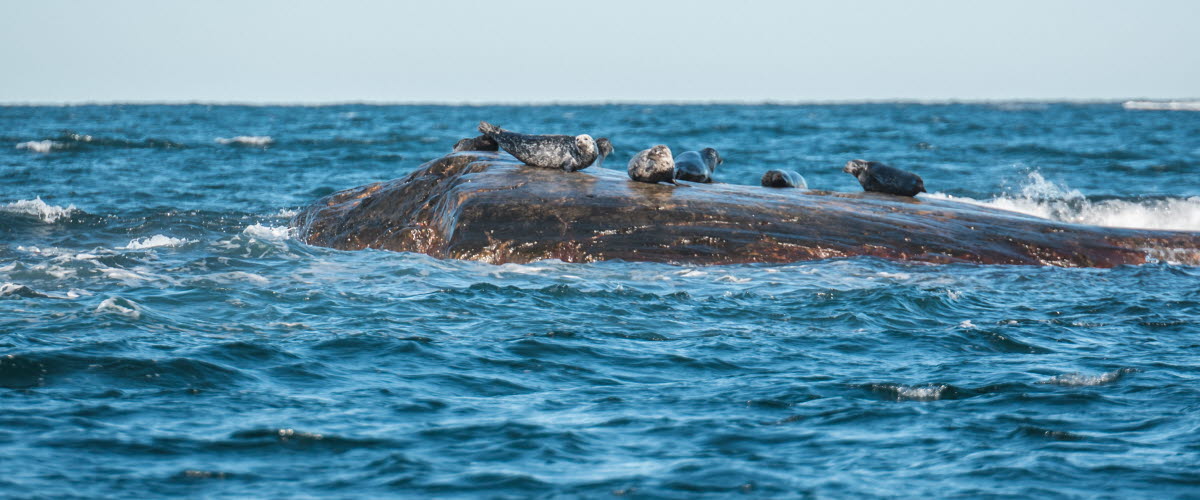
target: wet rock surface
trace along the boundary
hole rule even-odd
[[[600,168],[573,172],[524,166],[505,153],[459,152],[428,162],[404,178],[352,188],[321,198],[291,221],[303,242],[342,250],[379,249],[425,253],[435,257],[479,260],[494,263],[523,263],[543,259],[583,262],[614,259],[698,264],[775,263],[865,255],[891,259],[938,263],[969,262],[973,263],[1108,267],[1157,259],[1194,265],[1200,264],[1200,233],[1109,228],[1064,223],[965,203],[877,194],[774,189],[730,184],[650,184],[631,181],[624,172]]]

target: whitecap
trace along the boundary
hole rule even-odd
[[[1145,101],[1131,100],[1123,103],[1122,107],[1127,110],[1155,110],[1178,111],[1200,111],[1200,101]]]
[[[1126,368],[1122,368],[1114,371],[1103,373],[1099,375],[1088,375],[1077,372],[1057,375],[1040,383],[1067,386],[1094,386],[1109,383],[1117,380],[1134,370]]]
[[[281,241],[290,238],[292,233],[292,228],[285,226],[266,226],[259,224],[254,224],[245,228],[242,233],[255,238],[266,240]]]
[[[300,212],[296,209],[281,209],[275,213],[271,215],[271,217],[280,218],[287,218],[289,219],[295,217]]]
[[[135,302],[119,297],[111,297],[102,301],[94,311],[98,313],[110,313],[128,317],[132,319],[139,319],[141,315],[141,308]]]
[[[163,235],[155,235],[150,237],[133,239],[124,247],[119,247],[122,249],[129,249],[136,250],[160,247],[176,247],[195,242],[192,240],[170,237]]]
[[[54,149],[60,148],[62,144],[49,140],[43,140],[41,141],[31,141],[19,143],[16,145],[16,149],[24,149],[35,152],[44,154],[49,152]]]
[[[230,138],[216,138],[215,141],[220,144],[236,144],[261,147],[264,147],[274,143],[274,139],[269,136],[238,136]]]
[[[968,329],[974,329],[978,327],[969,320],[963,320],[958,326],[959,328]]]
[[[230,281],[243,281],[252,283],[257,285],[264,286],[270,283],[269,279],[260,275],[241,271],[229,272],[212,275],[213,278],[219,281],[229,282]]]
[[[31,298],[49,298],[50,296],[37,291],[25,285],[9,282],[11,283],[6,283],[0,284],[0,297],[13,296]]]
[[[1111,227],[1172,230],[1200,231],[1200,197],[1135,200],[1112,200],[1090,201],[1079,191],[1047,180],[1038,172],[1030,172],[1018,191],[1001,195],[986,201],[938,193],[930,193],[922,197],[948,200],[995,208],[1063,222]]]
[[[78,209],[72,204],[65,208],[59,206],[46,204],[39,196],[32,200],[21,200],[0,206],[0,211],[5,212],[35,217],[44,222],[48,223],[52,223],[64,217],[68,217]]]

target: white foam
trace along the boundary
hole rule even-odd
[[[1068,386],[1093,386],[1105,384],[1117,380],[1127,373],[1134,370],[1123,368],[1111,372],[1107,372],[1099,375],[1087,375],[1077,372],[1059,375],[1050,378],[1041,383]]]
[[[1178,111],[1200,111],[1200,101],[1143,101],[1131,100],[1123,103],[1123,108],[1129,110],[1155,110]]]
[[[270,283],[269,279],[260,275],[241,271],[235,271],[231,272],[223,273],[212,275],[212,278],[225,282],[236,281],[243,281],[252,283],[257,285],[264,286]]]
[[[46,223],[52,223],[64,217],[67,217],[77,210],[73,204],[65,208],[58,206],[48,204],[41,200],[39,196],[32,200],[19,200],[0,207],[0,211],[5,212],[26,215],[35,217]]]
[[[237,136],[230,138],[219,138],[215,139],[216,142],[222,144],[238,144],[262,147],[268,146],[275,141],[269,136]]]
[[[281,209],[272,215],[272,217],[281,218],[287,218],[289,219],[298,215],[299,211],[295,209]]]
[[[915,386],[906,386],[902,385],[896,387],[897,395],[898,399],[921,401],[931,401],[940,399],[943,393],[949,386],[943,385]]]
[[[132,301],[123,298],[115,297],[111,297],[101,302],[95,310],[98,313],[113,313],[133,319],[139,319],[141,315],[140,307]]]
[[[266,240],[281,241],[290,238],[293,230],[287,226],[266,226],[259,224],[254,224],[243,229],[243,234],[256,238]]]
[[[192,240],[176,238],[161,235],[155,235],[150,237],[131,240],[128,245],[124,247],[119,247],[122,249],[144,249],[160,247],[176,247],[195,242]]]
[[[1039,172],[1031,172],[1018,192],[1001,195],[986,201],[937,193],[923,195],[929,198],[949,200],[1011,211],[1064,222],[1111,227],[1174,230],[1200,231],[1200,197],[1155,199],[1134,201],[1118,200],[1089,201],[1080,191],[1046,180]]]
[[[31,141],[19,143],[16,145],[16,149],[24,149],[35,152],[45,154],[56,148],[61,147],[61,144],[50,140],[44,140],[40,141]]]

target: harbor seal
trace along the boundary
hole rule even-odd
[[[581,170],[593,164],[599,155],[596,143],[591,136],[585,134],[576,136],[558,135],[534,135],[511,132],[486,122],[479,122],[479,131],[499,144],[499,147],[527,165],[536,167],[561,169],[569,172]]]
[[[879,162],[856,159],[847,162],[842,171],[856,177],[865,191],[870,192],[876,192],[910,197],[922,192],[926,192],[922,178],[916,174],[892,167]]]
[[[598,157],[593,165],[602,169],[604,160],[613,152],[613,147],[609,139],[602,137],[595,140],[598,151]]]
[[[630,178],[636,181],[650,183],[667,182],[675,185],[674,172],[675,164],[670,149],[665,145],[660,144],[636,154],[629,162],[627,171]]]
[[[807,189],[807,185],[805,179],[797,172],[793,170],[772,169],[765,172],[760,180],[763,187],[778,188],[794,188]]]
[[[485,135],[481,135],[473,138],[465,138],[458,141],[453,148],[453,152],[472,151],[498,151],[499,147],[496,141]]]
[[[712,183],[712,175],[716,168],[723,163],[723,159],[714,148],[705,148],[699,152],[693,151],[688,151],[680,154],[674,158],[675,164],[675,179],[694,182]]]

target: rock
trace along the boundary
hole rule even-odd
[[[633,182],[622,172],[600,168],[574,172],[526,167],[505,153],[461,152],[430,161],[404,178],[345,190],[322,198],[292,219],[300,238],[309,244],[344,250],[369,248],[423,253],[440,258],[472,259],[493,263],[524,263],[542,259],[584,262],[614,259],[698,264],[777,263],[854,256],[868,256],[907,261],[1109,267],[1157,259],[1200,265],[1200,233],[1109,228],[1062,223],[1006,211],[945,200],[909,198],[882,194],[768,189],[762,187],[725,184],[678,186]]]

